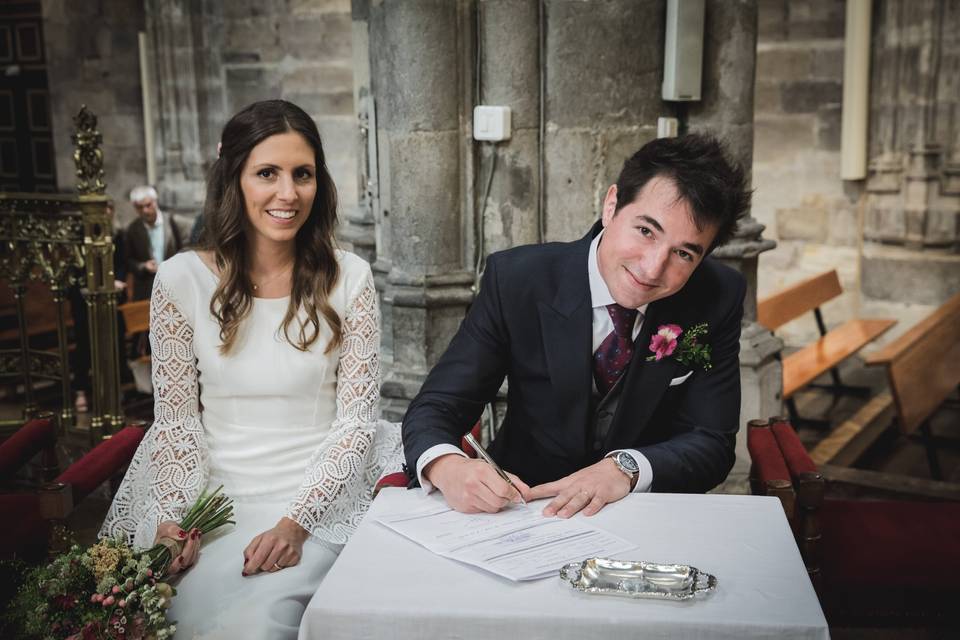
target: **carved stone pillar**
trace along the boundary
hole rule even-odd
[[[960,80],[955,71],[960,61],[960,43],[954,35],[960,30],[960,11],[951,0],[927,0],[913,4],[881,0],[874,3],[869,166],[865,202],[864,244],[861,259],[861,286],[865,299],[891,305],[910,303],[934,306],[939,304],[960,289],[960,149]]]
[[[477,248],[484,258],[491,253],[512,247],[542,241],[542,213],[540,205],[540,109],[539,0],[479,0],[477,7],[480,59],[480,76],[477,80],[477,104],[504,105],[511,107],[511,137],[508,141],[480,143],[480,156],[477,169],[477,216],[479,237],[483,243]]]
[[[378,196],[375,272],[384,274],[383,312],[392,347],[392,361],[386,362],[382,389],[384,413],[389,419],[399,419],[429,370],[444,351],[473,297],[472,249],[468,244],[472,224],[471,173],[472,156],[468,125],[472,101],[471,84],[472,19],[467,2],[443,0],[387,0],[372,3],[354,2],[354,18],[368,17],[370,77],[375,116]]]
[[[723,139],[736,160],[749,171],[752,166],[754,82],[744,80],[752,77],[756,63],[757,9],[755,0],[742,0],[737,2],[709,3],[706,11],[702,100],[688,107],[688,125],[690,130],[712,133]],[[764,227],[748,213],[739,220],[736,234],[728,244],[715,250],[713,255],[740,271],[746,278],[748,284],[740,345],[741,383],[741,424],[737,439],[737,460],[728,480],[719,491],[748,493],[747,479],[750,461],[746,446],[746,422],[752,419],[769,417],[781,413],[782,369],[779,357],[783,344],[773,334],[756,323],[757,267],[760,253],[773,249],[777,243],[762,237]]]
[[[354,0],[352,4],[352,16],[353,102],[357,120],[357,157],[358,205],[341,211],[341,224],[336,235],[356,253],[372,264],[376,263],[376,221],[381,214],[379,203],[379,184],[377,169],[376,105],[371,90],[369,36],[369,0]],[[382,277],[377,281],[382,284]]]
[[[380,207],[380,188],[377,173],[377,109],[370,86],[370,0],[354,0],[351,18],[353,65],[353,104],[357,119],[357,186],[358,202],[356,207],[344,208],[341,212],[340,227],[337,231],[337,237],[355,253],[372,264],[376,262],[377,251],[376,222],[382,214]]]
[[[204,66],[200,63],[209,50],[196,42],[203,28],[193,22],[199,18],[205,24],[204,15],[188,0],[146,0],[145,10],[150,54],[150,67],[148,75],[153,86],[157,104],[155,121],[146,125],[155,127],[157,183],[161,207],[173,210],[199,211],[204,198],[205,157],[211,157],[215,152],[202,153],[201,114],[200,106],[206,107],[205,94],[206,83],[201,76]]]

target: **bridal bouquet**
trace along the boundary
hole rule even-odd
[[[47,640],[142,639],[162,640],[173,636],[176,626],[166,618],[166,612],[176,591],[162,579],[178,548],[169,544],[158,544],[147,550],[136,550],[120,540],[104,539],[85,549],[76,545],[49,564],[32,570],[11,604],[9,616],[23,637]],[[220,493],[222,487],[210,494],[203,494],[179,525],[184,530],[198,528],[204,535],[232,522],[232,501]]]

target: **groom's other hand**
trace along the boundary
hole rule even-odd
[[[543,510],[543,515],[548,517],[557,516],[561,518],[568,518],[581,511],[588,516],[596,514],[607,504],[618,501],[630,493],[630,480],[616,465],[611,459],[606,458],[598,462],[556,481],[535,486],[529,491],[531,499],[555,497]]]
[[[451,454],[435,459],[424,471],[424,475],[428,481],[440,490],[450,507],[462,513],[496,513],[512,501],[520,501],[516,490],[503,480],[491,466],[484,461]],[[530,488],[513,474],[507,473],[511,480],[521,493],[522,498],[527,501]]]

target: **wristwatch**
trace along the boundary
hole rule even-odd
[[[618,451],[607,455],[616,465],[620,470],[630,478],[630,489],[633,490],[637,483],[639,476],[639,466],[635,458],[625,451]]]
[[[607,455],[614,462],[621,472],[627,475],[630,480],[630,490],[632,491],[636,485],[639,477],[639,466],[635,458],[625,451],[617,451]]]

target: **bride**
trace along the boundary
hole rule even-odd
[[[169,617],[177,622],[177,638],[294,638],[306,604],[370,504],[373,483],[385,472],[398,470],[401,460],[399,426],[378,420],[380,335],[377,297],[369,265],[355,255],[335,248],[336,196],[315,123],[303,110],[287,101],[275,100],[254,103],[236,114],[223,129],[220,155],[211,168],[204,211],[204,249],[179,254],[161,264],[153,289],[150,320],[156,419],[136,454],[103,524],[100,536],[122,536],[142,548],[168,537],[183,543],[169,570],[172,574],[190,570],[180,580]],[[235,525],[202,540],[198,530],[182,531],[176,524],[204,489],[221,485],[235,501]]]

